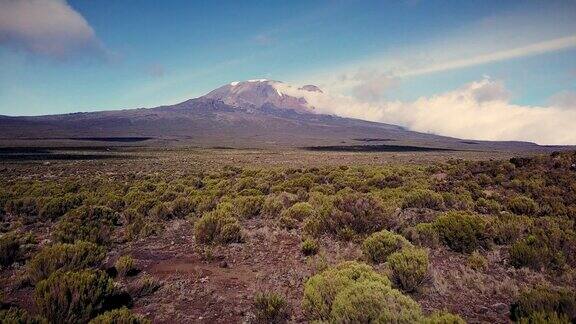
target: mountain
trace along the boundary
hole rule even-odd
[[[18,117],[0,116],[0,146],[37,144],[41,143],[85,145],[104,142],[113,145],[135,142],[139,145],[189,145],[209,147],[279,147],[330,146],[338,150],[361,150],[366,145],[371,145],[370,149],[381,148],[386,151],[391,147],[411,147],[432,149],[503,150],[537,150],[542,148],[532,143],[471,141],[410,131],[398,126],[318,113],[314,107],[308,103],[303,94],[322,94],[322,90],[314,85],[307,85],[297,88],[278,81],[264,80],[250,80],[241,82],[233,82],[216,89],[203,96],[172,105],[146,109],[145,108],[29,117]]]

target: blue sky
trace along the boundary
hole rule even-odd
[[[298,84],[314,83],[337,94],[360,96],[370,87],[370,100],[411,101],[444,93],[485,78],[496,80],[505,86],[510,104],[546,106],[560,94],[569,99],[576,90],[576,12],[576,2],[572,1],[217,1],[207,1],[25,0],[30,6],[13,6],[14,0],[0,0],[0,11],[10,12],[10,17],[0,15],[0,115],[34,115],[156,106],[173,103],[201,95],[218,86],[236,80],[267,78]],[[57,17],[61,26],[45,33],[44,22],[50,27],[51,17]],[[51,1],[50,11],[41,6]],[[495,58],[484,58],[496,52]],[[450,62],[463,62],[453,67]]]

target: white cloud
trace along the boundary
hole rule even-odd
[[[404,77],[415,76],[474,66],[489,63],[517,58],[530,56],[576,47],[576,36],[563,37],[530,44],[522,46],[503,50],[491,53],[482,54],[451,61],[439,62],[426,67],[409,70],[401,72],[399,76]]]
[[[31,53],[57,58],[64,58],[79,51],[90,50],[105,53],[104,49],[97,38],[93,29],[82,15],[71,7],[65,0],[0,0],[0,45],[3,45],[25,50]]]
[[[289,95],[305,98],[318,112],[335,114],[340,116],[364,119],[404,126],[412,130],[462,138],[485,140],[514,140],[535,142],[541,144],[576,144],[576,130],[573,125],[576,120],[576,109],[569,110],[556,107],[524,106],[509,103],[508,93],[501,81],[485,79],[467,84],[458,89],[429,97],[422,97],[412,102],[403,102],[397,101],[376,103],[362,102],[350,96],[338,95],[332,96],[325,93],[303,91],[283,84],[277,85],[281,91]]]
[[[561,109],[567,109],[576,110],[576,91],[570,91],[566,90],[568,91],[563,91],[558,93],[551,97],[549,101],[551,106]]]

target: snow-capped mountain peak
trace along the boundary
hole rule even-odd
[[[235,81],[214,90],[207,94],[205,97],[220,100],[229,105],[244,108],[259,109],[263,107],[271,107],[279,109],[289,109],[301,112],[314,112],[314,110],[300,94],[298,93],[302,91],[313,91],[322,92],[318,87],[311,85],[307,85],[300,88],[291,86],[279,81],[264,79],[255,79],[244,81]]]

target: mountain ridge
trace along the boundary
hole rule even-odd
[[[153,139],[138,144],[155,145],[193,145],[204,146],[265,147],[276,146],[299,147],[322,145],[341,146],[363,144],[405,145],[457,150],[538,150],[544,148],[533,143],[510,141],[497,142],[468,140],[411,131],[400,126],[318,113],[304,98],[291,95],[299,91],[322,92],[317,86],[308,85],[297,88],[278,81],[261,79],[228,83],[200,97],[186,100],[177,104],[146,108],[85,112],[55,115],[18,117],[0,116],[0,146],[15,140],[24,141],[51,141],[65,139],[77,141],[82,138],[99,138],[144,137]],[[357,139],[369,139],[364,142]]]

